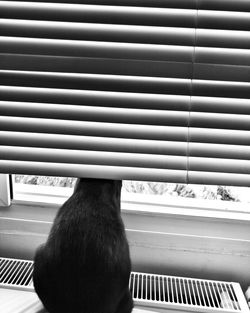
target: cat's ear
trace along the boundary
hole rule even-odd
[[[79,177],[76,181],[74,188],[74,191],[76,191],[78,187],[80,181]]]
[[[114,181],[116,186],[117,186],[117,188],[121,189],[122,187],[122,180],[118,180]]]

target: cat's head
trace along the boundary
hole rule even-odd
[[[78,179],[75,186],[75,191],[80,185],[91,186],[96,186],[105,187],[105,186],[114,188],[116,190],[121,190],[122,186],[122,180],[112,180],[108,179],[90,178],[78,178]]]

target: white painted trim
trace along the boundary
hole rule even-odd
[[[0,174],[0,206],[2,207],[6,207],[10,206],[11,202],[10,193],[10,182],[9,180],[10,178],[8,174]]]

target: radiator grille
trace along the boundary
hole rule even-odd
[[[184,308],[188,311],[208,312],[212,310],[215,312],[244,312],[249,311],[241,289],[239,284],[219,281],[204,280],[188,278],[132,272],[129,281],[129,287],[136,306],[146,307],[170,309],[183,310]],[[4,258],[0,258],[0,288],[9,288],[33,291],[34,290],[32,278],[33,268],[33,261]]]
[[[33,263],[32,261],[11,259],[5,258],[0,258],[0,287],[8,285],[10,287],[22,287],[21,289],[33,289],[32,275],[33,269]]]
[[[242,311],[234,290],[233,283],[222,282],[185,278],[139,273],[132,272],[130,278],[129,287],[132,294],[133,298],[136,303],[141,303],[145,305],[152,303],[155,305],[160,304],[177,305],[182,305],[186,307],[194,307],[202,309],[217,309],[221,311],[230,311],[237,312]]]

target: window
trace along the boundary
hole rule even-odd
[[[218,186],[206,185],[189,185],[170,183],[151,182],[135,181],[123,181],[123,191],[129,193],[159,195],[163,195],[167,197],[178,197],[202,199],[241,202],[250,202],[250,198],[249,187]],[[60,187],[73,188],[77,178],[44,176],[28,175],[15,175],[14,183],[18,189],[18,184],[23,187],[23,185],[34,185],[41,186]]]
[[[250,183],[250,164],[249,47],[249,32],[250,8],[249,1],[173,0],[93,0],[66,2],[68,1],[0,1],[2,36],[0,40],[1,58],[0,69],[2,78],[0,116],[0,172],[8,174],[83,176],[130,180],[126,185],[123,204],[123,216],[131,246],[134,268],[177,274],[239,281],[246,285],[250,279],[249,274],[250,255],[249,246],[249,202],[208,200],[197,197],[202,195],[240,200],[247,196]],[[20,176],[13,180],[13,200],[10,207],[10,185],[6,175],[2,176],[0,194],[1,203],[0,214],[0,253],[32,257],[36,246],[45,240],[58,205],[73,191],[70,187],[48,187],[17,183]],[[158,183],[137,183],[136,180],[158,182],[168,181],[170,185]],[[194,196],[198,198],[177,197],[176,194]],[[152,195],[152,190],[157,190],[165,194]],[[33,175],[32,182],[43,180]],[[71,186],[74,181],[70,178],[66,184]]]
[[[225,210],[225,218],[227,211],[250,212],[250,195],[248,187],[219,186],[207,185],[190,185],[171,183],[150,182],[136,181],[123,181],[122,196],[122,202],[132,202],[130,201],[139,202],[161,203],[166,205],[175,203],[175,206],[183,206],[191,208],[199,206],[201,208],[213,210]],[[68,177],[57,177],[29,175],[15,175],[13,179],[13,197],[14,199],[53,203],[63,203],[72,193],[76,179]]]

